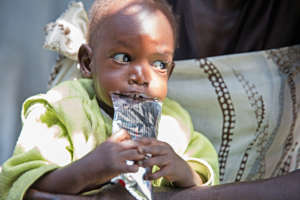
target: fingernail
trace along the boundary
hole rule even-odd
[[[137,147],[138,153],[143,154],[143,148],[142,147],[138,147],[138,149]]]

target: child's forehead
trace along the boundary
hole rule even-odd
[[[133,11],[137,9],[141,9],[141,8],[145,9],[149,8],[150,4],[153,8],[154,4],[149,0],[107,0],[105,1],[97,0],[95,1],[99,3],[94,3],[91,8],[89,13],[92,20],[97,19],[99,19],[106,16],[115,14],[121,12],[128,12],[129,15],[131,10],[132,11]]]
[[[160,46],[165,46],[164,42],[167,42],[173,35],[172,28],[165,23],[169,23],[162,13],[149,13],[143,9],[143,11],[137,11],[138,7],[132,9],[123,11],[127,14],[122,13],[118,13],[111,16],[107,20],[107,21],[102,23],[99,33],[95,38],[92,45],[96,45],[101,48],[102,46],[104,49],[103,43],[110,44],[111,48],[115,46],[131,47],[137,45],[149,45],[149,43],[156,43],[157,48]],[[162,37],[164,38],[163,43],[161,40],[159,43],[157,39]],[[147,41],[143,39],[148,38]]]
[[[171,27],[172,34],[174,35],[174,38],[176,38],[176,28],[173,23],[172,19],[170,20],[169,12],[164,10],[162,7],[155,3],[157,1],[145,0],[121,0],[123,1],[115,0],[98,0],[98,2],[102,2],[101,4],[102,6],[93,5],[90,11],[90,21],[89,28],[88,41],[89,45],[94,46],[96,42],[101,36],[104,30],[108,28],[114,32],[114,27],[121,25],[125,23],[129,25],[134,22],[138,26],[145,24],[142,19],[147,19],[149,28],[151,24],[150,22],[157,19],[161,20],[160,16],[166,18]],[[103,7],[105,1],[110,2]],[[112,22],[111,18],[117,19]]]
[[[105,8],[101,7],[96,7],[92,13],[93,16],[91,16],[92,20],[95,22],[91,24],[91,26],[96,25],[96,26],[100,24],[107,19],[117,16],[133,16],[138,14],[147,12],[150,13],[155,13],[162,12],[154,6],[156,5],[152,3],[149,3],[152,1],[138,0],[124,0],[120,1],[113,1],[108,5]]]
[[[140,10],[149,8],[146,3],[147,2],[142,1],[142,2],[134,0],[128,0],[121,3],[117,2],[119,3],[111,4],[113,5],[109,7],[107,11],[108,15],[113,15],[118,13],[122,13],[126,15],[130,15],[135,13]]]
[[[100,32],[100,34],[97,34],[97,38],[100,36],[102,31],[108,29],[114,31],[120,26],[125,24],[132,27],[135,25],[138,26],[143,26],[143,24],[148,23],[148,27],[149,26],[153,23],[150,22],[160,17],[164,17],[160,10],[155,10],[150,7],[146,6],[144,4],[133,2],[134,3],[129,3],[117,6],[116,7],[112,6],[112,8],[107,11],[106,14],[90,25],[92,29],[96,30],[96,32]]]
[[[165,16],[158,10],[151,10],[141,6],[142,5],[132,5],[116,12],[114,12],[103,20],[99,26],[100,30],[101,31],[108,29],[112,31],[116,31],[119,27],[123,26],[128,27],[128,31],[132,32],[133,31],[137,31],[138,28],[142,28],[145,29],[153,27],[154,24],[157,24],[157,21],[161,22],[166,21],[169,23]]]

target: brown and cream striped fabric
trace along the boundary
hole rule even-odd
[[[300,104],[300,45],[284,48],[264,51],[207,58],[198,60],[192,60],[178,61],[169,83],[169,91],[168,96],[178,102],[190,112],[196,130],[202,132],[211,140],[218,152],[220,168],[220,178],[223,183],[266,178],[281,175],[300,168],[300,122],[298,118],[298,112]]]

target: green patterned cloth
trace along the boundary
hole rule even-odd
[[[108,138],[111,134],[112,120],[98,105],[92,84],[92,80],[84,79],[72,81],[66,81],[50,90],[45,94],[34,96],[26,100],[23,105],[22,115],[23,127],[12,157],[4,163],[2,171],[0,175],[0,188],[1,200],[8,199],[10,200],[21,199],[28,188],[40,177],[46,173],[71,163],[81,158]],[[202,135],[194,131],[193,126],[189,115],[179,104],[167,98],[163,103],[163,113],[160,122],[158,134],[158,139],[169,143],[178,154],[183,157],[202,178],[206,181],[206,185],[218,184],[218,166],[217,155],[211,143]],[[168,184],[166,180],[161,179],[152,183],[157,186]]]

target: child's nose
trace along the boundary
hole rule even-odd
[[[143,65],[134,65],[136,66],[132,66],[130,71],[128,83],[131,85],[134,84],[141,86],[147,86],[149,85],[150,77],[150,71],[149,66]]]

